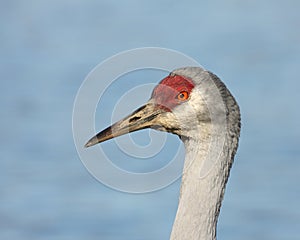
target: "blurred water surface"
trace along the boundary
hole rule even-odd
[[[205,67],[220,76],[236,97],[241,107],[243,124],[240,146],[228,184],[218,226],[218,239],[299,239],[300,219],[299,197],[300,153],[299,103],[300,23],[300,2],[295,0],[237,1],[193,1],[176,3],[172,1],[127,1],[115,3],[108,1],[66,1],[25,1],[16,0],[0,2],[0,78],[1,109],[0,128],[1,171],[0,176],[0,239],[73,239],[168,239],[176,211],[180,181],[160,191],[138,195],[117,192],[102,185],[89,175],[78,157],[72,138],[72,108],[76,93],[86,75],[95,65],[120,51],[143,46],[155,46],[176,49],[194,58]],[[155,158],[153,167],[149,160],[123,159],[122,151],[116,151],[113,142],[103,144],[107,152],[121,167],[140,172],[166,163]],[[102,129],[110,123],[110,110],[125,90],[117,81],[107,96],[113,99],[101,102],[97,110],[97,130]],[[145,71],[146,79],[141,78],[144,73],[132,74],[132,85],[146,81],[159,82],[158,74]],[[164,155],[180,144],[177,137],[169,135]],[[132,135],[141,145],[149,143],[147,131]]]

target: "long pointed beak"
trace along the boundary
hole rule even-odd
[[[85,145],[85,147],[89,147],[102,142],[113,138],[122,135],[139,130],[152,127],[156,125],[156,119],[160,113],[164,111],[160,108],[158,108],[155,104],[149,103],[144,105],[138,109],[128,116],[109,127],[100,132],[89,140]]]

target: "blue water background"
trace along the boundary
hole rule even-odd
[[[299,109],[300,75],[300,2],[296,0],[239,1],[235,0],[219,1],[118,1],[32,1],[13,0],[0,2],[0,107],[1,111],[0,126],[0,239],[40,239],[71,240],[88,239],[168,239],[176,211],[180,181],[176,182],[167,188],[152,193],[136,195],[118,192],[102,185],[87,172],[77,155],[72,136],[72,109],[76,93],[88,72],[101,61],[121,51],[138,47],[151,46],[171,48],[182,52],[194,58],[205,67],[220,76],[236,97],[241,107],[243,128],[240,145],[227,187],[218,225],[218,238],[232,240],[248,239],[281,240],[300,239],[300,145]],[[98,130],[109,125],[109,113],[103,113],[104,117],[97,125]],[[143,163],[151,168],[151,164],[144,160],[138,163],[134,159],[133,168],[137,163],[141,171]],[[115,86],[114,95],[116,100],[122,89]],[[178,144],[177,137],[170,137],[171,144]],[[110,143],[105,143],[106,149],[110,152]],[[115,154],[122,167],[127,167]]]

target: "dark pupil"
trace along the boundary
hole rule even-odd
[[[179,96],[180,98],[184,98],[184,94],[182,92]]]

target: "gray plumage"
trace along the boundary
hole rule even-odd
[[[171,240],[188,240],[192,239],[211,240],[216,240],[216,230],[217,222],[224,193],[229,174],[238,145],[240,130],[240,114],[239,107],[234,98],[226,87],[216,75],[199,67],[187,67],[174,70],[169,76],[181,76],[192,81],[194,86],[189,96],[188,100],[177,105],[170,111],[166,111],[165,109],[158,106],[154,98],[151,98],[148,103],[127,117],[111,126],[99,133],[87,142],[86,147],[88,147],[120,135],[146,128],[154,128],[158,130],[170,132],[179,136],[185,145],[186,154],[182,178],[178,208],[171,235]]]

